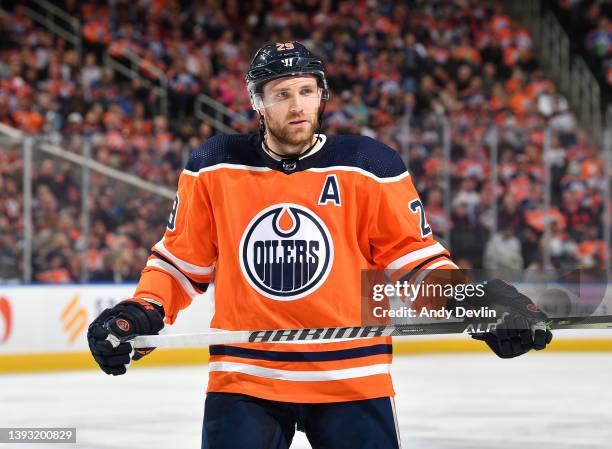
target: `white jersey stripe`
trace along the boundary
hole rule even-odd
[[[161,254],[167,258],[174,264],[182,271],[188,274],[201,275],[208,275],[213,274],[214,266],[208,267],[195,265],[182,260],[175,256],[165,247],[164,243],[164,237],[154,247],[154,249],[161,253]]]
[[[281,341],[268,342],[266,343],[281,344],[314,344],[312,343],[321,344],[336,343],[348,341],[352,341],[370,339],[374,337],[356,337],[354,338],[339,338],[331,340],[316,341],[310,340]]]
[[[409,172],[406,171],[396,176],[392,177],[384,177],[386,178],[379,177],[363,169],[357,167],[347,166],[333,166],[329,167],[311,168],[304,170],[307,171],[323,173],[331,171],[342,171],[355,172],[375,180],[380,183],[390,183],[400,181],[405,178],[410,176]]]
[[[324,381],[339,380],[362,377],[380,374],[388,374],[390,371],[390,364],[378,364],[366,366],[343,369],[324,371],[304,371],[282,370],[241,363],[231,362],[211,362],[209,365],[209,371],[236,372],[271,379],[295,381]]]
[[[303,171],[307,172],[324,173],[332,171],[338,171],[355,172],[372,179],[380,183],[390,183],[400,181],[411,175],[406,171],[396,176],[387,178],[379,177],[365,170],[358,167],[346,166],[332,166],[330,167],[310,168]],[[221,169],[247,170],[250,171],[263,172],[272,171],[272,169],[265,167],[260,167],[237,164],[220,163],[207,167],[203,168],[196,172],[185,169],[182,172],[187,175],[197,177],[200,173],[209,172]]]
[[[151,259],[147,261],[146,266],[155,267],[160,269],[166,272],[176,280],[191,298],[195,298],[199,293],[195,291],[190,281],[179,271],[174,267],[166,262],[160,259]]]
[[[182,172],[188,175],[196,177],[201,173],[213,171],[224,168],[231,169],[240,170],[257,171],[261,172],[272,171],[272,169],[265,167],[260,167],[237,164],[224,163],[220,163],[207,167],[201,168],[196,172],[185,169]]]
[[[417,250],[413,251],[397,259],[389,264],[386,268],[388,270],[397,270],[407,265],[435,255],[443,253],[446,249],[439,243],[434,243],[436,244]]]
[[[447,266],[450,268],[454,269],[458,269],[457,265],[451,261],[447,259],[443,260],[441,260],[437,262],[425,267],[424,270],[430,270],[445,266]]]

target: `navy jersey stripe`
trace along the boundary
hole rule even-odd
[[[373,174],[379,178],[386,178],[395,177],[406,172],[406,168],[402,160],[396,151],[379,141],[365,136],[353,135],[330,135],[321,149],[310,156],[295,160],[295,168],[289,173],[293,173],[313,168],[325,168],[337,166],[343,166],[359,168]],[[255,134],[236,134],[232,135],[217,135],[208,139],[192,152],[185,168],[190,171],[197,172],[201,169],[223,163],[259,167],[266,167],[287,173],[283,168],[282,162],[273,159],[263,151],[260,137]]]
[[[282,362],[319,362],[343,360],[382,354],[392,354],[392,345],[388,344],[379,344],[363,347],[339,350],[314,352],[304,352],[272,351],[251,349],[222,345],[210,345],[209,352],[211,356],[230,356],[253,359]]]
[[[200,283],[193,280],[186,274],[177,267],[172,261],[156,251],[152,251],[151,254],[169,264],[178,270],[182,274],[186,277],[193,286],[203,292],[207,290],[209,283]]]
[[[427,259],[420,263],[404,276],[399,281],[409,281],[412,276],[416,274],[426,265],[438,259],[446,259],[452,262],[452,260],[446,255],[442,254],[438,254],[431,257]]]

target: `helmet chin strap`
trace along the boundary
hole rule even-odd
[[[296,156],[292,156],[288,157],[286,155],[280,154],[271,149],[268,145],[266,141],[265,135],[266,133],[265,120],[262,114],[259,113],[260,124],[259,129],[260,136],[263,144],[266,150],[273,154],[277,156],[282,160],[294,159]],[[318,136],[321,134],[322,122],[322,118],[325,110],[326,102],[324,101],[319,112],[317,123],[317,128],[314,134]],[[305,156],[312,151],[320,139],[317,137],[313,142],[310,147],[301,153],[297,155],[297,157],[301,157]]]

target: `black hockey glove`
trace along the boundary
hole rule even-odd
[[[471,334],[472,338],[486,342],[493,352],[501,358],[512,358],[523,354],[532,349],[542,350],[551,342],[553,335],[546,327],[545,323],[547,316],[526,296],[522,294],[513,286],[499,279],[494,279],[486,283],[484,287],[484,303],[497,311],[499,319],[494,330],[490,332]]]
[[[125,373],[132,360],[138,360],[153,350],[151,349],[134,349],[128,340],[138,335],[156,335],[164,326],[164,312],[162,306],[151,302],[139,299],[124,301],[109,309],[105,309],[89,326],[87,336],[90,350],[94,358],[102,370],[107,374],[120,375]]]

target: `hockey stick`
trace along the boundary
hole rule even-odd
[[[352,338],[364,338],[382,336],[399,336],[430,335],[486,332],[494,329],[496,322],[483,320],[477,323],[455,322],[437,322],[433,323],[379,326],[347,327],[260,330],[252,331],[230,331],[218,330],[209,332],[188,334],[173,334],[138,336],[133,339],[132,343],[135,348],[168,347],[195,347],[219,344],[232,344],[258,342],[325,341]],[[563,329],[612,328],[612,315],[600,316],[556,318],[546,321],[547,327],[552,330]]]

